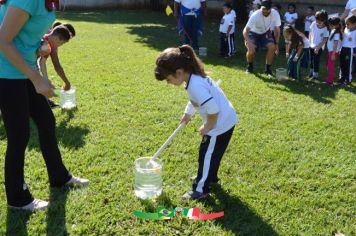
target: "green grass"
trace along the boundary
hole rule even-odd
[[[181,195],[192,186],[189,177],[196,173],[199,140],[198,129],[202,121],[198,116],[177,136],[161,156],[164,163],[164,195],[155,202],[138,200],[133,194],[133,162],[139,157],[152,155],[176,128],[188,98],[183,88],[177,88],[154,80],[153,71],[156,55],[165,47],[178,45],[181,41],[176,35],[174,18],[156,12],[142,11],[104,11],[100,12],[67,12],[59,15],[59,20],[72,23],[78,31],[77,36],[60,50],[61,61],[73,84],[77,89],[78,110],[71,112],[63,112],[59,109],[54,110],[57,121],[57,135],[64,162],[73,174],[91,179],[91,186],[83,189],[50,189],[44,161],[41,156],[34,126],[26,155],[25,174],[32,193],[37,198],[52,200],[49,210],[30,214],[7,210],[4,188],[0,191],[0,235],[160,235],[330,235],[337,228],[347,235],[356,235],[355,223],[356,207],[356,108],[356,87],[330,87],[321,83],[290,81],[278,82],[261,74],[249,75],[244,74],[245,59],[240,26],[237,35],[238,55],[232,59],[226,60],[218,57],[218,21],[205,23],[205,35],[200,45],[208,47],[208,57],[203,59],[214,80],[223,79],[221,86],[239,114],[240,122],[222,162],[220,170],[221,186],[214,191],[209,199],[203,202],[181,202]],[[225,217],[211,221],[191,221],[178,217],[169,222],[139,220],[131,215],[132,210],[153,211],[159,206],[170,207],[199,207],[206,213],[225,210]],[[3,170],[6,141],[4,127],[0,122],[0,181],[3,186]],[[256,63],[256,72],[263,70],[264,52],[260,51]],[[284,55],[277,57],[274,68],[285,67]],[[50,73],[56,82],[61,83],[51,68]]]

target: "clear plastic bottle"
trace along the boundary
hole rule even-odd
[[[63,90],[61,90],[60,95],[60,105],[62,109],[71,109],[76,107],[76,103],[75,88],[71,88],[71,89],[67,91]]]
[[[154,165],[148,164],[150,157],[141,157],[135,161],[135,183],[134,188],[135,194],[139,199],[153,198],[158,197],[162,192],[162,164],[160,160],[155,160]]]

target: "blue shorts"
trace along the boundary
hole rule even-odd
[[[266,47],[266,45],[271,43],[275,44],[275,42],[274,38],[272,34],[272,30],[271,32],[270,30],[263,34],[258,34],[254,32],[250,31],[248,37],[249,35],[250,40],[254,43],[257,48]]]

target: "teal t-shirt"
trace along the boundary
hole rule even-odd
[[[0,24],[1,24],[5,16],[7,10],[10,6],[15,7],[21,9],[25,11],[29,14],[29,18],[18,33],[13,40],[14,45],[26,61],[31,67],[35,69],[37,68],[36,61],[36,51],[40,45],[41,39],[46,32],[48,31],[55,19],[55,12],[54,10],[50,12],[45,8],[45,0],[7,0],[5,4],[0,6]],[[26,76],[13,65],[9,62],[2,52],[0,50],[0,78],[11,79],[26,79]]]

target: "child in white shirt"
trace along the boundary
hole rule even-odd
[[[235,110],[223,92],[214,81],[210,79],[204,71],[204,67],[201,61],[196,55],[193,49],[187,44],[177,48],[168,48],[161,52],[156,61],[155,76],[157,80],[164,81],[173,85],[179,86],[185,83],[185,88],[188,94],[190,100],[181,119],[181,123],[188,123],[193,113],[198,110],[204,120],[204,124],[200,127],[199,132],[202,137],[202,140],[199,149],[199,164],[198,173],[192,186],[192,190],[183,195],[183,200],[192,199],[198,200],[206,198],[210,191],[211,185],[218,182],[218,171],[222,157],[228,145],[238,120]],[[189,139],[186,144],[189,144]]]
[[[341,77],[338,82],[339,83],[351,83],[352,79],[352,74],[356,72],[353,69],[355,64],[356,50],[356,15],[351,15],[353,16],[349,16],[346,20],[346,28],[344,32],[342,43],[342,47],[340,55],[340,63]]]
[[[232,7],[229,3],[224,3],[223,8],[224,15],[222,18],[220,22],[219,30],[220,34],[220,55],[225,58],[231,57],[234,51],[234,42],[232,34],[234,33],[235,17],[236,16],[231,13]]]
[[[328,54],[327,65],[328,76],[327,77],[326,83],[333,86],[335,74],[335,62],[339,55],[341,48],[342,36],[341,27],[342,29],[341,23],[341,19],[338,17],[334,17],[330,19],[329,20],[329,28],[331,29],[330,36],[327,43]]]
[[[323,48],[327,41],[329,36],[329,32],[327,28],[328,14],[324,11],[318,11],[315,16],[316,17],[316,21],[315,21],[311,24],[309,36],[310,45],[311,69],[310,75],[309,77],[313,80],[317,80],[319,75],[319,71],[320,59],[323,49]]]
[[[307,14],[305,18],[305,28],[304,33],[306,37],[309,37],[309,33],[311,24],[315,21],[314,8],[313,6],[309,6],[307,9]]]
[[[285,24],[288,24],[294,26],[292,27],[296,26],[294,25],[296,20],[298,19],[298,14],[294,11],[296,11],[296,7],[295,4],[291,3],[289,4],[288,5],[288,12],[285,13]]]

